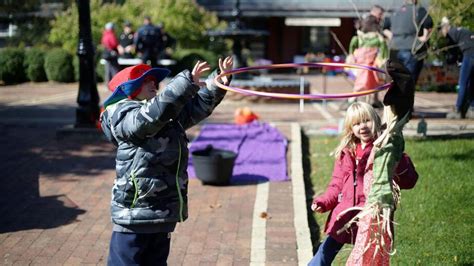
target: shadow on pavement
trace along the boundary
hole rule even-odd
[[[67,196],[75,190],[85,191],[89,177],[91,183],[103,170],[110,170],[114,166],[113,148],[102,141],[87,142],[64,140],[56,141],[56,130],[52,123],[47,125],[40,122],[34,123],[36,116],[40,121],[47,119],[51,111],[50,107],[24,107],[25,115],[31,121],[26,124],[11,118],[6,112],[0,112],[0,146],[2,150],[0,154],[0,214],[0,233],[13,232],[31,229],[42,229],[53,228],[74,222],[78,216],[86,212]],[[2,122],[3,118],[10,119],[7,123]],[[61,112],[61,108],[54,111]]]
[[[269,182],[269,178],[264,176],[253,174],[239,174],[241,175],[236,175],[232,176],[231,183],[232,186],[253,185],[261,183]]]
[[[241,174],[237,175],[233,175],[231,178],[230,183],[226,184],[220,184],[222,185],[216,184],[211,184],[203,183],[201,180],[201,184],[205,185],[206,186],[217,186],[215,187],[224,186],[241,186],[256,185],[256,184],[269,182],[269,178],[264,176],[252,174]],[[189,178],[194,180],[194,177]],[[199,180],[200,179],[196,177],[196,179],[198,179]]]

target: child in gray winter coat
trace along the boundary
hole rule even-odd
[[[143,64],[126,68],[118,73],[109,83],[109,88],[115,92],[104,102],[105,111],[101,114],[101,123],[105,136],[117,147],[116,164],[116,177],[112,191],[111,212],[113,227],[108,260],[108,265],[166,265],[170,244],[170,233],[174,231],[177,222],[181,222],[187,219],[187,192],[188,178],[187,174],[188,142],[185,131],[210,115],[226,94],[225,90],[218,88],[212,81],[218,72],[232,69],[233,60],[230,56],[223,60],[219,58],[219,69],[213,72],[203,84],[199,81],[202,73],[211,69],[207,62],[197,62],[192,71],[185,70],[177,74],[160,92],[158,85],[169,73],[168,69],[154,68]],[[221,83],[230,84],[230,78],[223,77]]]

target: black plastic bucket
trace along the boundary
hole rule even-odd
[[[192,152],[192,158],[195,171],[197,178],[201,180],[203,184],[216,185],[228,185],[232,176],[233,169],[235,161],[237,154],[229,150],[217,149],[210,145],[205,149]]]

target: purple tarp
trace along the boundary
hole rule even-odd
[[[190,154],[196,150],[205,149],[207,145],[211,145],[215,148],[223,149],[232,151],[238,154],[233,171],[232,182],[247,181],[283,181],[288,180],[286,159],[287,141],[285,137],[275,128],[265,123],[254,122],[246,125],[224,124],[208,124],[203,127],[198,137],[191,143],[190,150]],[[196,176],[192,163],[192,159],[190,155],[188,166],[188,174],[191,178]]]

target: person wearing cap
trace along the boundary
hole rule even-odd
[[[133,58],[134,56],[135,51],[134,40],[134,32],[133,32],[131,23],[127,21],[125,21],[123,25],[123,32],[120,34],[119,39],[118,51],[121,58]]]
[[[107,22],[105,26],[103,33],[102,32],[101,44],[104,50],[103,49],[102,57],[105,61],[105,72],[104,79],[106,85],[111,79],[120,69],[118,62],[118,41],[114,29],[115,25],[111,22]]]
[[[112,191],[111,212],[113,227],[109,250],[108,265],[166,265],[170,247],[170,235],[174,230],[177,223],[186,220],[188,215],[187,194],[188,178],[187,174],[188,142],[185,130],[195,125],[210,115],[226,94],[225,90],[218,88],[212,81],[219,72],[231,70],[233,63],[232,57],[228,57],[223,60],[219,58],[219,68],[208,76],[206,82],[200,83],[200,76],[210,68],[207,62],[197,62],[192,71],[185,70],[176,75],[164,88],[159,89],[158,84],[169,74],[169,70],[161,68],[153,68],[144,64],[126,68],[118,73],[109,83],[109,88],[114,91],[104,102],[104,111],[101,115],[101,125],[106,138],[117,147],[116,164],[116,177]],[[230,77],[223,77],[221,83],[230,84]]]
[[[455,44],[457,44],[462,52],[463,57],[458,80],[459,89],[454,111],[447,114],[447,119],[458,119],[465,118],[474,119],[474,102],[473,98],[474,90],[474,33],[465,28],[451,26],[449,20],[445,17],[443,17],[441,22],[440,29],[441,34],[445,37],[447,37]]]

